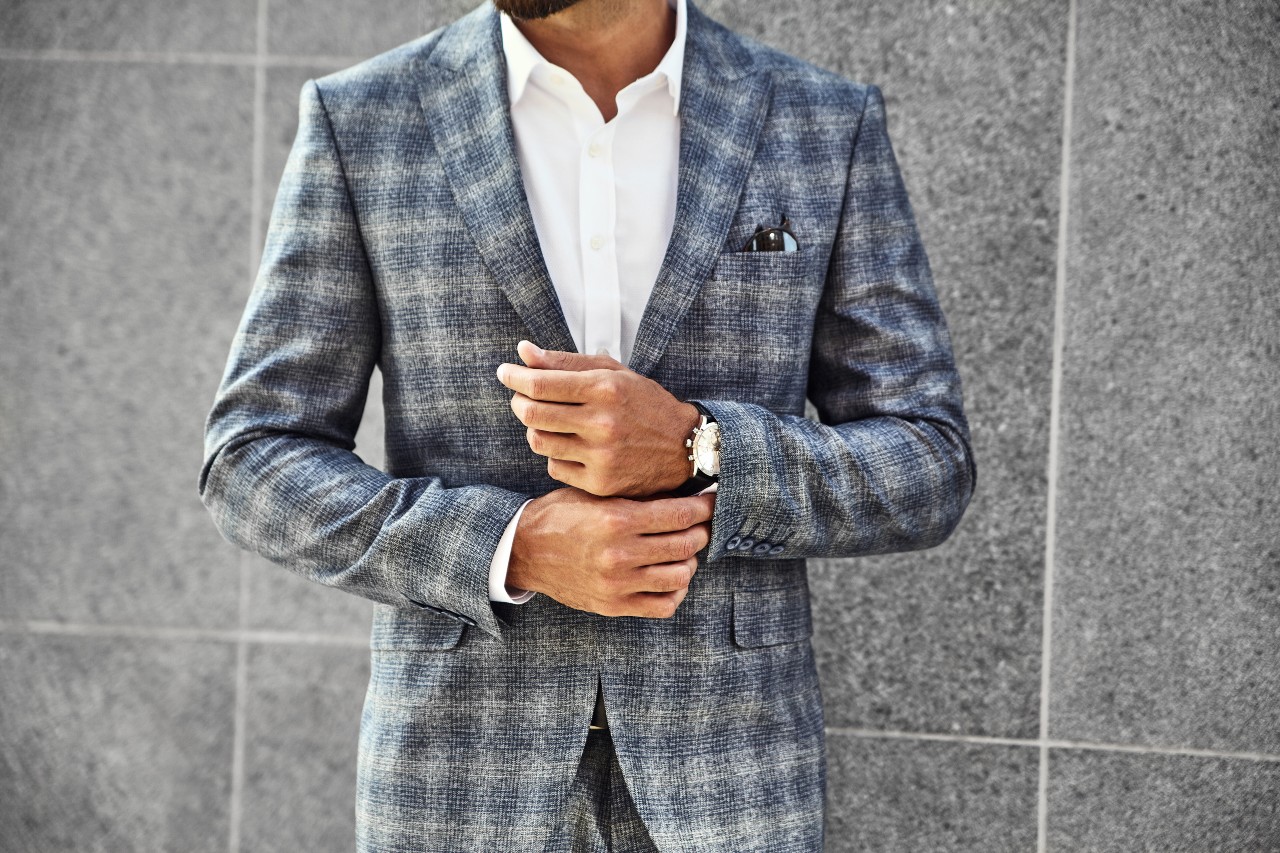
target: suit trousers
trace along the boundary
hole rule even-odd
[[[659,853],[644,824],[626,785],[608,729],[591,729],[571,788],[562,830],[549,849],[558,853]]]

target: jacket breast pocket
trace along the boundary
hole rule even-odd
[[[758,589],[743,589],[733,591],[732,610],[732,638],[735,645],[744,648],[758,648],[806,641],[812,634],[811,612],[807,584]]]
[[[824,275],[815,250],[802,248],[794,252],[737,252],[719,254],[685,322],[691,338],[697,340],[701,363],[716,363],[731,374],[724,381],[750,393],[756,380],[767,385],[803,391],[817,306],[822,294]]]
[[[372,651],[387,650],[407,650],[442,651],[454,648],[459,645],[468,626],[457,619],[429,611],[416,611],[380,605],[374,611],[370,646]]]

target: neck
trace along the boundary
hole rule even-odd
[[[561,12],[539,20],[512,20],[543,57],[574,75],[608,121],[616,115],[616,96],[620,89],[654,70],[673,42],[676,28],[676,13],[666,0],[582,0]]]

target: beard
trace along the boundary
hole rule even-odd
[[[492,0],[495,7],[515,19],[524,20],[535,20],[542,19],[562,11],[578,3],[581,0]]]

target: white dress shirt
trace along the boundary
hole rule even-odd
[[[675,39],[655,69],[622,89],[616,97],[617,115],[608,123],[574,75],[544,59],[505,13],[500,18],[513,130],[524,186],[544,259],[576,348],[581,353],[606,352],[625,365],[629,360],[635,335],[670,240],[675,215],[680,131],[678,111],[686,32],[685,0],[668,0],[677,13]],[[525,603],[535,594],[530,591],[514,598],[506,592],[505,580],[514,533],[527,501],[510,521],[493,557],[489,578],[489,596],[494,601]]]

